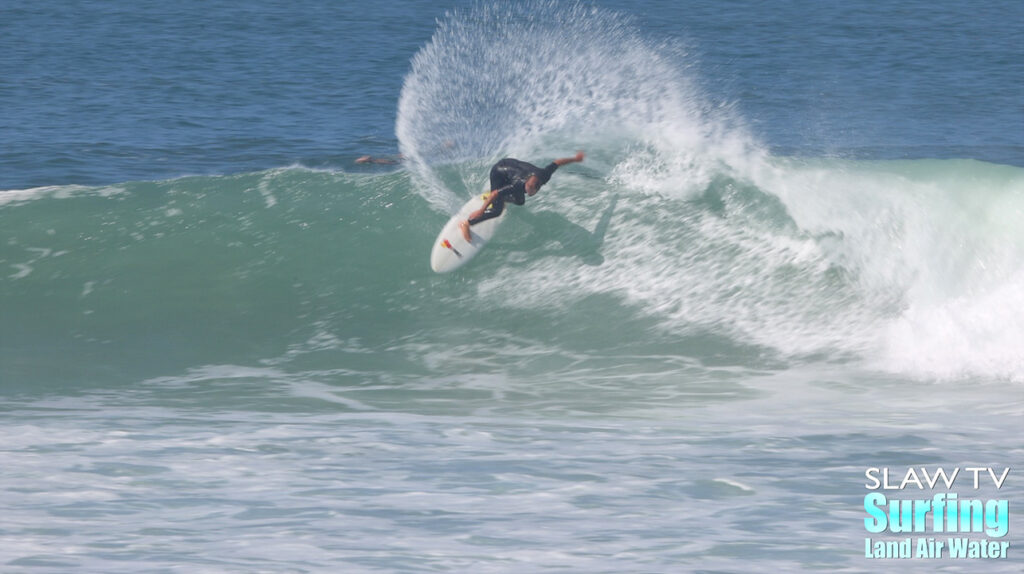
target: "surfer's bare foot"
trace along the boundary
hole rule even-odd
[[[471,242],[470,223],[466,220],[460,223],[459,228],[465,241]]]

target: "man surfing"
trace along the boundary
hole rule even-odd
[[[526,196],[533,196],[547,182],[558,167],[568,164],[584,161],[584,152],[578,151],[574,157],[557,159],[543,169],[532,164],[512,158],[502,159],[490,169],[490,191],[485,199],[482,207],[470,214],[468,219],[460,223],[459,228],[465,241],[471,242],[470,226],[500,216],[507,200],[517,205],[524,205]]]

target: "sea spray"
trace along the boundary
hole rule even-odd
[[[679,42],[654,41],[642,34],[628,15],[578,4],[536,2],[519,5],[479,6],[472,10],[448,12],[429,43],[414,57],[400,97],[396,131],[418,186],[417,190],[440,209],[450,211],[459,199],[485,186],[488,165],[505,155],[540,161],[587,147],[588,165],[613,166],[636,153],[673,147],[669,162],[685,158],[688,166],[703,164],[698,158],[724,147],[728,132],[719,126],[726,114],[708,103],[687,70],[696,61]],[[442,185],[438,167],[463,162],[456,187]],[[653,148],[642,145],[652,140]]]
[[[883,369],[930,377],[992,376],[1019,379],[1024,372],[1019,353],[1022,250],[1020,228],[1021,169],[971,161],[941,160],[856,162],[777,157],[751,137],[733,108],[702,93],[696,60],[681,43],[664,43],[641,33],[628,16],[592,7],[539,2],[521,6],[484,6],[447,13],[431,41],[415,57],[403,87],[396,130],[410,166],[414,190],[445,214],[466,196],[485,187],[488,165],[505,154],[538,161],[579,148],[588,150],[588,163],[562,173],[508,225],[488,256],[497,266],[515,265],[516,273],[503,273],[481,261],[473,285],[477,294],[516,309],[565,309],[590,296],[612,296],[636,312],[655,317],[662,331],[684,335],[713,332],[790,358],[858,359]]]

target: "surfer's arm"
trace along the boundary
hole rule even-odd
[[[562,158],[554,160],[553,164],[554,163],[560,167],[567,164],[574,163],[582,162],[585,157],[584,151],[578,151],[575,156],[567,158]]]
[[[481,210],[488,208],[499,195],[513,188],[515,184],[510,184],[503,187],[497,189],[491,190],[485,200]]]
[[[485,198],[482,206],[478,209],[470,214],[470,219],[480,218],[484,212],[489,207],[502,191],[508,187],[504,188],[496,189],[489,192]]]
[[[497,190],[491,190],[485,199],[481,210],[487,209],[493,202],[497,197],[501,190],[495,189]]]

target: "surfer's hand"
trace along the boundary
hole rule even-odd
[[[562,166],[568,164],[582,162],[585,156],[583,150],[577,151],[576,155],[572,157],[567,157],[554,160],[553,164],[554,163],[558,166]]]

